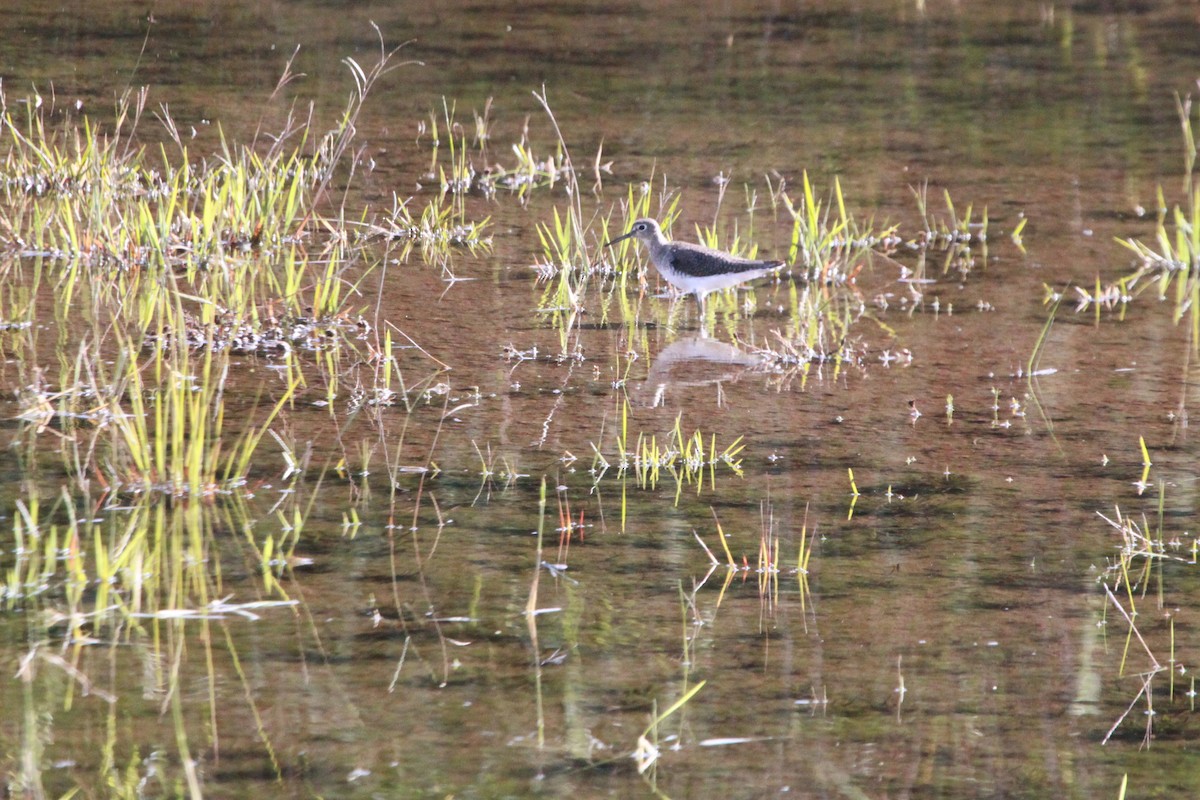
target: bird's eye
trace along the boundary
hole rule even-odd
[[[642,231],[647,230],[647,225],[643,223],[640,224],[636,226],[637,230]]]

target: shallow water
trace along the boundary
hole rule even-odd
[[[563,187],[468,200],[472,218],[491,217],[492,252],[452,254],[447,272],[414,256],[370,275],[355,306],[395,326],[424,349],[400,354],[406,381],[446,384],[412,413],[384,414],[383,436],[366,417],[324,408],[316,385],[276,425],[312,459],[294,484],[273,440],[263,443],[247,497],[161,505],[164,528],[206,533],[222,596],[236,603],[284,598],[264,586],[251,540],[304,523],[282,590],[294,605],[183,623],[144,618],[85,646],[65,645],[57,596],[0,613],[0,748],[13,795],[118,794],[104,781],[132,764],[148,796],[187,795],[184,762],[194,759],[204,796],[307,796],[1030,797],[1116,797],[1127,774],[1130,796],[1197,794],[1190,673],[1198,649],[1192,544],[1196,455],[1185,420],[1197,382],[1185,327],[1149,292],[1121,311],[1075,313],[1071,286],[1110,282],[1133,271],[1130,255],[1113,237],[1153,238],[1156,186],[1177,202],[1183,163],[1173,92],[1195,90],[1197,18],[1191,5],[854,3],[607,4],[354,6],[291,2],[249,12],[235,3],[13,9],[0,23],[0,63],[10,104],[32,84],[105,119],[116,93],[145,82],[193,139],[196,157],[218,147],[217,123],[236,141],[275,127],[294,101],[331,121],[352,85],[340,58],[368,61],[379,48],[369,20],[410,59],[371,95],[359,139],[373,163],[347,207],[429,195],[429,134],[417,130],[448,98],[465,124],[493,97],[489,159],[503,162],[525,126],[538,153],[553,152],[554,131],[530,92],[544,88],[587,187],[598,146],[612,169],[582,207],[605,214],[643,180],[681,196],[675,237],[693,239],[696,223],[747,232],[771,258],[786,252],[791,220],[770,205],[765,174],[798,188],[805,170],[825,197],[837,177],[855,216],[895,222],[909,238],[921,223],[911,188],[928,182],[931,211],[987,207],[989,239],[966,272],[943,269],[946,253],[930,250],[919,302],[901,279],[913,250],[865,259],[857,281],[868,313],[851,328],[864,364],[786,378],[744,362],[788,323],[788,281],[756,284],[752,315],[719,311],[710,346],[698,341],[695,302],[662,297],[652,272],[634,325],[602,324],[597,292],[567,350],[539,310],[537,226],[568,206]],[[741,475],[718,463],[700,486],[663,476],[654,490],[594,469],[593,445],[611,457],[626,397],[632,437],[699,431],[720,450],[742,437]],[[1153,742],[1139,674],[1151,663],[1103,588],[1120,539],[1099,514],[1160,520],[1181,558],[1144,576],[1138,629],[1157,659],[1176,668],[1153,678]],[[48,508],[64,482],[50,441],[0,450],[5,531],[36,492]],[[279,380],[268,359],[243,358],[230,404],[249,419]],[[703,680],[703,687],[657,729],[661,755],[644,774],[631,756],[649,722]],[[49,365],[71,346],[74,324],[47,313],[38,349]],[[75,499],[104,537],[121,537],[133,511],[89,509],[89,497]],[[1069,294],[1046,337],[1035,381],[1026,374],[1050,312],[1044,284]],[[764,529],[779,538],[777,588],[756,568]],[[564,568],[535,570],[540,482],[549,481],[544,560]],[[6,391],[0,410],[13,443],[31,438]],[[299,79],[265,102],[296,44]],[[405,474],[390,499],[387,463],[440,470]],[[718,523],[738,568],[711,568],[706,546],[723,562]],[[557,530],[567,515],[584,533],[562,550]],[[812,548],[806,584],[795,573],[803,535]],[[0,384],[15,392],[18,366],[6,356]],[[1155,464],[1143,495],[1141,436]],[[149,118],[138,132],[150,143],[163,137]],[[1024,251],[1008,237],[1025,215]],[[536,574],[536,617],[525,614]],[[16,557],[4,538],[0,565]]]

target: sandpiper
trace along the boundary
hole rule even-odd
[[[656,220],[648,218],[635,220],[628,232],[606,243],[606,248],[632,236],[647,246],[652,263],[666,281],[681,290],[694,294],[699,304],[702,323],[704,319],[704,301],[707,293],[732,287],[769,274],[785,266],[785,262],[747,259],[696,244],[667,240]]]

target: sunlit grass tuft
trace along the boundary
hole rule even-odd
[[[622,488],[622,530],[626,519],[625,494],[627,482],[631,477],[636,488],[644,490],[656,490],[661,482],[668,479],[674,484],[676,505],[681,500],[683,488],[693,486],[698,496],[702,493],[707,482],[711,491],[716,489],[718,468],[722,467],[740,478],[743,473],[740,455],[745,446],[742,436],[727,444],[719,445],[715,433],[707,436],[698,429],[687,435],[682,428],[682,417],[678,415],[671,431],[663,436],[653,433],[639,432],[632,439],[629,427],[629,402],[623,396],[620,400],[620,426],[614,435],[614,447],[610,449],[591,443],[593,458],[590,470],[595,483],[599,484],[611,469]]]
[[[1184,141],[1183,204],[1169,208],[1160,185],[1157,195],[1158,217],[1153,245],[1131,237],[1116,240],[1132,252],[1141,264],[1138,271],[1128,278],[1122,286],[1123,291],[1132,289],[1145,278],[1163,300],[1170,298],[1173,304],[1173,319],[1177,323],[1186,316],[1189,322],[1188,337],[1194,351],[1200,349],[1200,189],[1195,180],[1198,150],[1192,120],[1192,97],[1175,98]]]

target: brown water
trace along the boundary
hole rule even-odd
[[[238,141],[278,122],[293,99],[332,119],[352,85],[340,59],[370,60],[378,45],[370,20],[411,59],[372,95],[359,136],[375,166],[349,207],[421,192],[430,152],[417,127],[448,98],[465,122],[492,97],[491,158],[503,162],[526,124],[537,152],[553,151],[553,129],[530,93],[544,86],[576,162],[613,161],[602,192],[583,206],[605,212],[648,178],[682,196],[675,236],[692,240],[694,223],[749,226],[766,255],[784,253],[791,222],[771,209],[764,174],[798,187],[804,169],[823,193],[839,178],[852,213],[918,230],[912,188],[928,181],[931,209],[942,214],[941,190],[989,215],[989,241],[967,274],[941,271],[942,253],[932,253],[920,304],[899,279],[915,254],[872,259],[858,278],[869,313],[853,328],[865,365],[789,381],[740,365],[685,356],[697,323],[694,302],[657,297],[653,274],[637,329],[596,324],[598,298],[562,360],[559,336],[538,312],[536,225],[568,205],[562,188],[470,201],[472,218],[492,217],[493,251],[454,254],[446,273],[416,258],[391,265],[361,300],[451,369],[409,353],[405,379],[447,383],[449,419],[439,394],[408,420],[397,410],[383,439],[364,421],[301,402],[280,423],[314,458],[295,495],[281,496],[283,461],[268,440],[245,511],[259,533],[284,529],[275,501],[307,513],[298,554],[311,560],[284,581],[294,606],[173,628],[151,622],[138,634],[69,651],[37,614],[0,613],[0,754],[15,797],[19,775],[37,774],[47,795],[105,796],[104,763],[136,764],[146,796],[188,794],[180,763],[195,758],[206,797],[644,797],[1116,797],[1127,773],[1130,797],[1197,795],[1196,720],[1186,693],[1199,647],[1194,566],[1167,564],[1140,603],[1139,631],[1161,662],[1172,656],[1167,619],[1174,619],[1175,677],[1155,677],[1153,743],[1144,748],[1147,713],[1138,675],[1150,662],[1135,641],[1122,674],[1127,629],[1099,580],[1119,540],[1097,512],[1157,519],[1162,488],[1164,538],[1193,541],[1196,455],[1185,420],[1197,382],[1184,328],[1147,292],[1122,314],[1058,311],[1033,385],[1023,375],[1049,315],[1044,288],[1107,283],[1131,271],[1130,255],[1112,237],[1152,237],[1156,186],[1177,200],[1183,161],[1173,93],[1195,90],[1200,22],[1193,4],[806,3],[327,4],[206,4],[20,6],[0,17],[0,69],[10,101],[34,85],[103,118],[125,87],[148,84],[205,153],[216,147],[216,122]],[[665,479],[653,491],[590,474],[593,443],[609,453],[627,392],[632,432],[701,431],[723,447],[742,435],[744,475],[719,467],[701,489]],[[239,602],[268,599],[238,526],[217,507],[213,527],[224,592]],[[787,284],[759,284],[753,317],[722,317],[713,339],[761,344],[786,325]],[[546,560],[568,565],[539,579],[536,648],[527,621],[542,476],[550,482]],[[643,729],[701,680],[705,686],[659,728],[661,757],[642,775],[631,757]],[[762,592],[754,567],[764,526],[780,536],[778,593]],[[33,646],[68,657],[109,704],[47,660],[27,683],[15,675]],[[439,466],[425,481],[409,475],[390,506],[384,463]],[[695,534],[720,555],[715,515],[742,570],[713,572]],[[0,456],[0,475],[57,485],[10,449]],[[245,360],[244,408],[274,379],[268,363]],[[345,455],[353,470],[371,450],[371,475],[348,484],[320,471]],[[557,552],[558,508],[568,508],[586,537]],[[296,44],[298,79],[280,99],[263,104]],[[814,539],[806,596],[793,570],[804,527]],[[168,702],[163,651],[178,657],[179,715]],[[1154,462],[1150,490],[1139,496],[1142,436]],[[520,478],[481,477],[481,453]],[[5,529],[19,512],[11,489],[0,508]],[[542,354],[525,362],[505,357],[505,346]],[[1007,237],[1025,215],[1024,252]],[[352,537],[342,521],[352,510],[363,523]],[[722,202],[713,178],[732,177]]]

